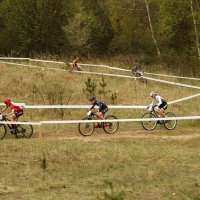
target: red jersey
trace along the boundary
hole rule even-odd
[[[21,111],[22,109],[22,107],[20,105],[16,104],[15,104],[12,102],[11,102],[9,107],[13,110],[17,111]]]

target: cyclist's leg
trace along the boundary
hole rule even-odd
[[[10,116],[11,121],[18,121],[19,117],[23,115],[23,110],[19,111],[14,111],[13,115],[11,115],[11,118]],[[16,128],[16,124],[12,124],[12,129],[15,129]]]
[[[7,118],[7,119],[12,122],[15,121],[16,117],[15,113],[12,114],[5,117]],[[13,129],[14,127],[14,125],[13,124],[9,124],[7,125],[11,128],[9,129]]]
[[[104,118],[106,112],[108,111],[108,108],[104,108],[99,111],[101,113],[100,116],[102,120],[105,120],[105,116]],[[104,125],[107,125],[108,123],[109,122],[104,122]]]
[[[168,105],[166,104],[161,104],[159,107],[160,116],[164,118],[165,116],[165,110],[167,109]]]

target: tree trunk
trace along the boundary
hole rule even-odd
[[[144,0],[146,6],[149,22],[150,28],[153,41],[158,55],[159,59],[162,60],[161,53],[160,49],[159,48],[155,37],[154,30],[152,25],[151,18],[150,14],[149,5],[147,1],[148,0]]]
[[[198,33],[196,20],[195,17],[193,5],[193,1],[191,0],[190,1],[191,10],[192,14],[194,27],[196,39],[196,44],[198,53],[199,61],[200,59],[200,50],[199,37]]]

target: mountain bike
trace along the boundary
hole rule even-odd
[[[14,124],[14,121],[12,125],[10,124],[0,124],[0,140],[3,140],[8,132],[9,132],[15,136],[17,138],[29,138],[31,137],[33,133],[33,129],[32,125]],[[0,115],[0,121],[11,121],[7,119],[6,116],[2,115]]]
[[[132,72],[137,79],[141,82],[147,84],[147,79],[143,77],[144,71],[145,70],[140,71],[136,71],[132,70]]]
[[[99,128],[103,128],[104,131],[109,134],[113,134],[114,133],[118,130],[119,126],[119,122],[109,122],[109,118],[110,119],[116,119],[118,118],[113,115],[109,115],[104,118],[107,120],[108,120],[108,122],[103,122],[101,123],[95,122],[96,116],[95,112],[89,111],[87,115],[89,116],[81,120],[94,120],[94,122],[89,122],[79,123],[78,126],[79,133],[84,136],[90,136],[94,131],[96,127],[95,128],[95,123],[97,123],[98,127]]]
[[[175,120],[169,120],[166,118],[171,117],[169,118],[174,117],[175,117],[175,114],[171,112],[167,112],[166,114],[165,112],[165,116],[166,120],[160,120],[141,121],[141,123],[144,129],[150,131],[154,130],[158,124],[163,125],[166,129],[171,130],[175,129],[176,125],[177,125],[177,121]],[[155,107],[151,107],[153,108],[150,108],[150,112],[145,113],[142,117],[142,119],[150,118],[154,119],[152,118],[159,118],[155,111]]]

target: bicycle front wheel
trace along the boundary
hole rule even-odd
[[[104,122],[103,124],[103,128],[106,133],[111,134],[115,133],[118,129],[119,127],[119,122],[110,122],[109,123],[109,119],[113,120],[111,119],[116,119],[118,118],[112,115],[109,115],[104,119],[108,120],[108,122]]]
[[[30,138],[31,137],[33,133],[33,129],[32,125],[27,125],[21,124],[19,125],[18,125],[16,129],[17,129],[16,132],[16,137],[19,138],[23,137],[26,138]]]
[[[148,121],[141,121],[141,123],[144,129],[150,131],[155,129],[157,125],[157,121],[154,120],[150,121],[152,120]],[[156,118],[156,116],[154,114],[150,113],[145,113],[142,117],[142,119],[152,118]]]
[[[165,120],[164,125],[166,129],[171,130],[175,129],[176,125],[177,125],[177,121],[175,120],[166,120],[168,119]],[[166,119],[168,116],[169,117],[175,117],[175,115],[171,112],[169,112],[165,114]]]
[[[83,123],[79,123],[78,126],[79,133],[84,136],[90,136],[93,132],[95,127],[93,126],[96,124],[92,123],[85,122]],[[87,118],[83,118],[85,119],[81,119],[84,120],[91,120]]]
[[[3,140],[5,138],[7,131],[6,126],[4,124],[0,124],[0,140]]]

